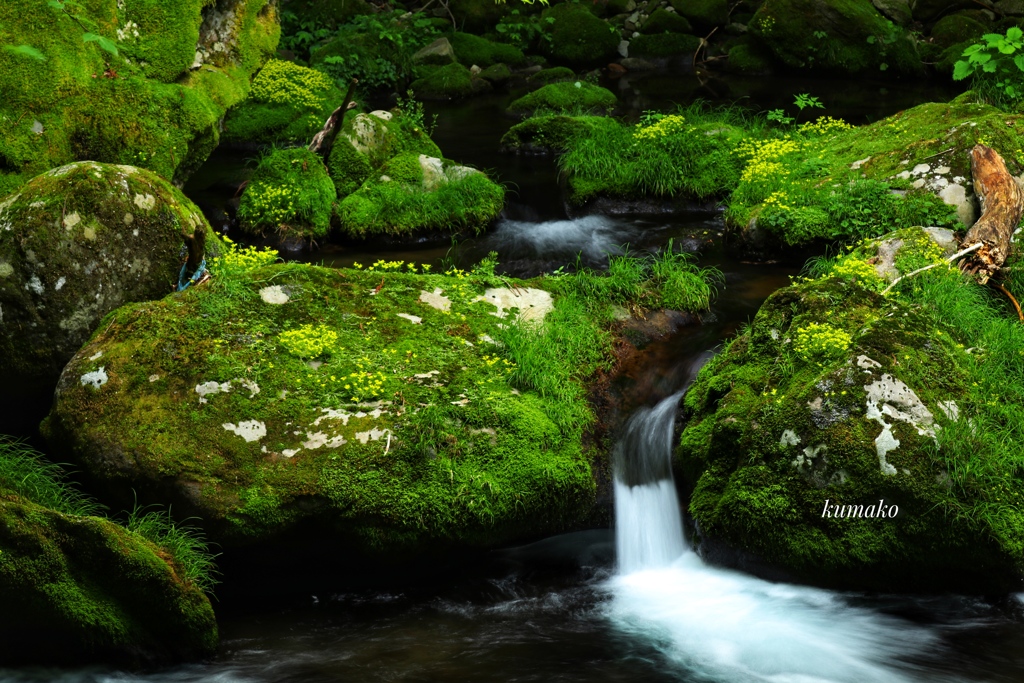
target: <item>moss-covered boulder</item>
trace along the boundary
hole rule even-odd
[[[502,148],[519,153],[553,153],[565,151],[577,136],[587,136],[596,135],[594,128],[617,128],[620,124],[614,119],[603,116],[585,116],[542,115],[531,117],[511,127],[501,139]]]
[[[644,23],[640,29],[640,33],[645,34],[676,33],[693,33],[693,28],[689,21],[677,12],[671,12],[664,8],[659,8],[652,13]]]
[[[368,114],[349,113],[329,155],[327,166],[337,191],[338,199],[342,199],[358,189],[373,172],[394,156],[404,153],[414,153],[440,157],[440,150],[423,129],[399,110],[393,111],[376,110]]]
[[[320,157],[306,148],[277,149],[264,156],[247,184],[239,205],[238,214],[240,227],[249,234],[264,235],[270,230],[283,240],[293,239],[308,240],[326,236],[329,230],[332,211],[336,195],[334,184]]]
[[[31,382],[53,383],[66,363],[92,333],[104,315],[125,303],[163,297],[176,286],[181,265],[179,254],[183,234],[192,234],[197,226],[208,226],[200,211],[173,186],[152,173],[134,167],[78,162],[47,172],[0,201],[0,308],[3,312],[3,324],[0,328],[0,379],[15,386]],[[209,247],[214,251],[216,238],[211,236]]]
[[[541,46],[545,55],[556,61],[575,66],[588,66],[601,64],[615,56],[620,39],[618,32],[609,24],[597,17],[581,4],[562,3],[545,10],[543,16],[550,40],[543,42]]]
[[[250,77],[276,49],[279,30],[275,5],[264,0],[246,0],[217,4],[196,0],[161,2],[154,0],[103,0],[74,8],[83,17],[78,21],[59,10],[31,0],[11,0],[0,9],[0,44],[15,48],[0,51],[0,153],[0,194],[5,194],[44,171],[79,159],[138,165],[180,183],[205,160],[218,141],[223,114],[247,94]],[[103,39],[84,41],[87,21],[96,24],[91,33]],[[119,51],[116,58],[100,46]]]
[[[528,79],[531,84],[544,85],[558,82],[571,81],[575,82],[578,78],[573,70],[567,67],[551,67],[539,71],[531,75]]]
[[[209,285],[161,301],[120,308],[66,368],[44,431],[48,439],[121,499],[166,500],[181,514],[199,514],[212,539],[226,546],[266,539],[315,521],[325,541],[374,552],[455,546],[495,546],[514,539],[561,531],[579,523],[594,501],[595,485],[581,434],[593,420],[580,383],[607,347],[584,308],[524,283],[514,292],[488,273],[415,274],[398,261],[366,270],[336,270],[296,264],[272,266],[232,277],[216,275]],[[579,343],[570,349],[554,342],[552,328],[565,335],[568,324]],[[82,382],[98,370],[101,360],[107,382]],[[533,323],[512,324],[516,309]]]
[[[508,12],[508,8],[489,0],[462,0],[451,5],[451,10],[459,26],[463,30],[481,33],[494,28]]]
[[[923,68],[912,38],[904,28],[894,25],[879,13],[869,0],[765,0],[749,24],[752,34],[768,47],[779,62],[793,69],[844,74],[908,76],[920,74]]]
[[[629,53],[631,57],[655,57],[692,56],[701,44],[701,40],[698,36],[680,33],[659,33],[655,34],[643,34],[631,40],[629,44]]]
[[[508,107],[509,113],[526,117],[536,112],[583,113],[605,113],[613,109],[617,104],[617,99],[611,91],[584,81],[551,83],[514,101]]]
[[[730,198],[726,221],[753,242],[771,242],[797,245],[819,240],[854,240],[913,225],[953,226],[973,224],[978,214],[971,178],[969,150],[981,140],[1003,154],[1014,176],[1024,171],[1015,151],[1024,147],[1024,138],[1018,130],[1020,119],[990,106],[961,101],[946,104],[934,103],[921,105],[865,127],[851,128],[828,118],[799,126],[795,132],[779,139],[758,141],[736,151],[747,161],[740,183]]]
[[[106,663],[131,666],[159,664],[211,656],[217,647],[218,631],[211,604],[179,559],[167,548],[98,515],[96,507],[59,477],[59,469],[20,443],[0,435],[0,659],[5,665]]]
[[[262,145],[309,142],[322,127],[334,109],[341,105],[344,96],[335,86],[333,80],[324,73],[281,60],[270,60],[253,81],[249,98],[230,111],[224,122],[223,142],[254,143]]]
[[[728,21],[729,9],[729,3],[724,0],[670,0],[670,4],[680,16],[684,17],[697,26],[703,28],[710,28],[723,25]]]
[[[377,234],[407,235],[436,231],[456,233],[465,231],[479,233],[498,217],[504,205],[504,189],[478,170],[439,158],[413,152],[398,155],[383,165],[354,192],[339,203],[338,213],[343,231],[352,236],[361,237]]]
[[[501,63],[511,66],[520,66],[525,63],[525,57],[520,49],[511,45],[494,42],[478,36],[467,33],[455,32],[449,36],[456,58],[465,66],[477,66],[484,68]]]
[[[760,46],[748,43],[740,43],[731,48],[727,54],[726,69],[733,73],[752,75],[764,75],[773,72],[774,60],[769,52]]]
[[[431,68],[426,74],[411,83],[410,88],[417,98],[428,100],[447,100],[467,97],[481,90],[481,84],[489,88],[489,84],[479,79],[475,79],[467,67],[459,63],[454,63],[448,65]]]
[[[1017,321],[984,290],[953,272],[930,271],[906,281],[890,296],[881,296],[888,277],[941,261],[945,253],[918,228],[863,245],[831,266],[821,278],[778,290],[762,306],[751,325],[702,370],[683,402],[683,429],[675,462],[693,494],[687,504],[707,552],[719,557],[750,556],[803,581],[848,588],[1004,592],[1019,582],[1024,563],[1024,517],[1018,502],[1024,494],[1024,481],[1014,473],[1024,456],[1006,435],[1020,423],[1002,408],[1018,404],[1023,378],[1015,358],[1024,339]]]

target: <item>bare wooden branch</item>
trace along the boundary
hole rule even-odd
[[[308,148],[311,151],[319,155],[326,164],[336,138],[341,129],[345,113],[357,105],[353,100],[354,93],[358,80],[353,77],[347,91],[342,105],[334,111],[325,123],[322,130],[315,135]]]
[[[1008,171],[1002,157],[992,148],[980,144],[974,146],[970,153],[975,192],[981,202],[982,214],[963,239],[966,244],[982,243],[983,245],[971,259],[963,264],[965,272],[976,275],[983,285],[1002,266],[1010,251],[1012,235],[1024,213],[1024,197],[1012,175]]]
[[[895,279],[886,289],[881,292],[883,296],[895,287],[900,281],[936,267],[944,263],[933,263],[906,274]],[[980,241],[952,255],[945,260],[946,265],[970,253],[978,250],[984,246]]]

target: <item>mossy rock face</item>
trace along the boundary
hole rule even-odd
[[[425,154],[407,153],[392,158],[363,183],[362,187],[339,203],[338,213],[344,233],[357,237],[378,234],[407,235],[423,232],[481,232],[498,217],[504,205],[504,189],[478,170]]]
[[[575,66],[588,66],[604,63],[615,55],[620,39],[618,32],[610,25],[597,17],[582,5],[564,3],[553,6],[543,12],[544,21],[553,20],[549,25],[550,41],[545,41],[542,48],[546,56],[554,60]]]
[[[702,40],[695,35],[682,34],[660,33],[658,34],[643,34],[630,41],[629,48],[630,55],[634,57],[662,57],[685,56],[691,57],[700,46]]]
[[[768,237],[791,245],[806,244],[815,240],[849,240],[876,235],[909,225],[969,226],[977,219],[978,209],[971,179],[969,150],[981,140],[1002,154],[1012,175],[1024,173],[1015,151],[1024,148],[1024,135],[1017,131],[1024,121],[988,105],[957,101],[947,104],[935,103],[923,104],[867,126],[852,128],[835,127],[828,121],[805,125],[806,136],[795,136],[776,154],[766,148],[749,161],[743,179],[731,198],[726,220],[753,243]],[[892,190],[899,190],[903,196],[893,195]]]
[[[515,46],[494,42],[481,37],[466,33],[456,32],[448,36],[458,61],[466,66],[477,66],[484,68],[500,63],[518,67],[526,62],[522,51]]]
[[[55,381],[64,365],[92,333],[104,315],[125,303],[163,297],[176,286],[181,262],[179,255],[183,233],[192,234],[197,226],[207,226],[210,252],[216,249],[215,239],[200,211],[181,192],[152,173],[134,167],[78,162],[43,174],[0,202],[0,301],[4,323],[0,332],[0,354],[5,359],[0,374],[5,382]]]
[[[529,82],[535,84],[549,84],[558,82],[571,81],[575,82],[577,79],[575,72],[567,67],[551,67],[553,68],[542,69],[529,77]]]
[[[277,149],[264,157],[246,186],[238,208],[240,227],[249,234],[262,235],[272,230],[283,238],[310,239],[324,237],[328,233],[336,191],[332,180],[320,157],[306,148]]]
[[[610,111],[617,105],[617,99],[611,91],[584,81],[551,83],[512,102],[507,111],[517,115],[529,115],[538,111],[560,112],[571,113],[592,112],[596,113]]]
[[[553,300],[544,291],[523,289],[514,301],[504,289],[487,292],[488,280],[464,275],[421,275],[394,271],[337,270],[295,264],[266,267],[227,284],[222,279],[162,301],[120,308],[66,368],[44,431],[49,440],[122,499],[167,500],[182,514],[199,514],[212,540],[227,546],[266,539],[315,520],[336,541],[375,553],[453,545],[491,547],[519,538],[558,532],[579,523],[594,501],[595,486],[582,440],[582,427],[556,424],[550,401],[530,391],[515,392],[508,384],[511,369],[497,340],[512,305],[541,319]],[[98,352],[110,380],[99,387],[82,384],[81,377],[95,371]],[[581,393],[576,409],[591,414]]]
[[[497,85],[507,82],[511,78],[512,74],[510,69],[507,65],[499,63],[482,70],[479,74],[480,78]]]
[[[729,50],[726,66],[727,70],[734,73],[754,75],[770,74],[773,70],[774,61],[769,53],[758,46],[743,43],[735,46]]]
[[[411,124],[400,116],[396,118],[392,112],[378,110],[367,114],[350,114],[346,117],[342,132],[337,137],[328,160],[328,169],[337,191],[338,198],[342,199],[358,189],[373,172],[394,156],[404,153],[414,153],[440,157],[442,152],[423,130]]]
[[[334,109],[341,105],[344,97],[328,76],[318,71],[280,60],[272,60],[256,75],[249,98],[230,111],[224,122],[224,132],[222,138],[223,142],[270,144],[296,143],[309,142],[322,127]]]
[[[118,46],[122,58],[114,60],[94,42],[83,42],[83,29],[63,13],[31,0],[11,0],[0,9],[0,44],[27,45],[39,55],[9,50],[0,51],[0,121],[8,122],[0,128],[0,194],[4,194],[44,171],[79,159],[138,165],[181,182],[204,161],[219,139],[220,121],[228,108],[245,98],[250,77],[275,50],[279,32],[275,5],[263,0],[240,0],[225,8],[196,0],[178,0],[166,3],[149,0],[99,0],[82,10],[86,17],[99,23],[98,33]]]
[[[946,16],[939,20],[932,28],[930,35],[935,45],[943,49],[969,41],[978,41],[983,34],[990,32],[991,27],[961,13]]]
[[[418,98],[430,100],[446,100],[463,98],[474,94],[478,89],[468,68],[458,62],[433,69],[427,75],[412,82],[410,88]]]
[[[801,580],[843,588],[899,590],[1005,591],[1019,579],[1024,561],[1017,550],[1024,541],[1019,509],[1004,507],[977,518],[952,512],[979,502],[950,483],[950,466],[937,445],[945,430],[963,433],[957,425],[969,383],[970,356],[956,342],[956,332],[927,308],[878,295],[883,283],[865,257],[882,253],[875,244],[862,247],[855,269],[849,262],[829,277],[781,289],[766,300],[749,327],[702,370],[683,402],[684,422],[675,462],[693,491],[688,508],[709,551],[725,546],[741,550]],[[917,229],[883,240],[896,249],[896,265],[939,261],[943,254]],[[1019,496],[1020,479],[1007,484]],[[840,516],[834,505],[848,506]]]
[[[477,32],[484,32],[489,30],[499,23],[508,10],[492,0],[461,0],[451,5],[451,10],[461,30]]]
[[[729,9],[729,3],[724,0],[670,0],[671,6],[681,15],[699,27],[711,27],[723,25],[728,21]]]
[[[203,592],[182,578],[166,551],[106,519],[61,514],[0,490],[0,659],[7,664],[93,664],[99,661],[130,666],[160,664],[212,656],[217,648],[218,631],[212,607]]]
[[[562,152],[576,136],[592,134],[597,127],[612,127],[620,125],[613,118],[600,116],[588,117],[584,116],[543,115],[531,117],[511,127],[501,140],[502,147],[517,152],[538,153]]]
[[[676,33],[693,33],[693,27],[686,18],[675,12],[670,12],[663,8],[659,8],[652,13],[648,19],[643,25],[639,31],[643,34]]]
[[[923,68],[912,39],[905,29],[891,24],[875,8],[869,0],[766,0],[749,24],[752,34],[767,46],[779,61],[789,67],[800,70],[854,75],[903,76],[921,74]]]

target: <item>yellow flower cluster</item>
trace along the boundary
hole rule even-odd
[[[813,122],[806,122],[800,125],[798,131],[803,134],[823,136],[823,135],[841,132],[855,128],[843,120],[827,116],[821,116]]]
[[[274,263],[278,258],[278,251],[269,248],[259,249],[253,246],[240,248],[229,238],[223,235],[222,239],[226,248],[223,254],[215,259],[213,263],[214,270],[220,273],[231,275],[241,274]]]
[[[788,204],[789,198],[785,191],[780,190],[773,192],[764,200],[763,204],[767,207],[773,207],[782,210],[788,210],[793,207]]]
[[[322,108],[327,94],[333,85],[331,78],[324,73],[283,60],[270,60],[253,81],[251,96],[254,100],[270,104],[287,104],[302,109],[318,110]]]
[[[296,214],[295,203],[298,197],[298,193],[295,187],[290,185],[279,185],[258,181],[250,183],[246,190],[246,197],[248,205],[247,215],[258,216],[261,223],[279,225],[292,219]]]
[[[866,288],[878,291],[884,289],[885,283],[878,274],[874,266],[860,259],[853,257],[840,259],[832,268],[828,276],[843,278],[853,278],[859,280]]]
[[[357,402],[381,397],[384,392],[384,388],[388,378],[383,372],[370,370],[369,368],[376,368],[380,365],[363,355],[356,363],[357,370],[342,378],[344,389],[349,393],[351,402]]]
[[[741,175],[741,182],[756,182],[771,181],[788,174],[784,166],[779,160],[788,154],[798,151],[800,147],[800,143],[788,138],[761,140],[745,140],[737,147],[736,154],[742,158],[747,160],[747,164]]]
[[[827,360],[841,356],[850,346],[852,339],[849,334],[828,324],[812,323],[797,330],[794,348],[799,357],[805,361],[822,363]]]
[[[338,334],[325,325],[304,325],[296,329],[280,332],[278,339],[280,344],[290,353],[300,358],[314,358],[332,350],[338,339]]]
[[[686,129],[685,124],[685,118],[680,115],[668,115],[659,120],[656,124],[644,127],[639,126],[634,129],[633,136],[635,142],[656,142],[663,138],[684,133]]]
[[[511,373],[515,366],[515,364],[506,359],[501,358],[497,356],[492,356],[486,353],[482,358],[487,367],[493,367],[497,365],[497,371],[507,373],[505,374]]]

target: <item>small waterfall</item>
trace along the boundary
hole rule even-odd
[[[668,566],[685,552],[679,502],[672,477],[671,460],[675,411],[682,392],[665,399],[652,408],[642,408],[631,416],[613,454],[616,528],[616,549],[620,573],[626,574],[641,570]]]

